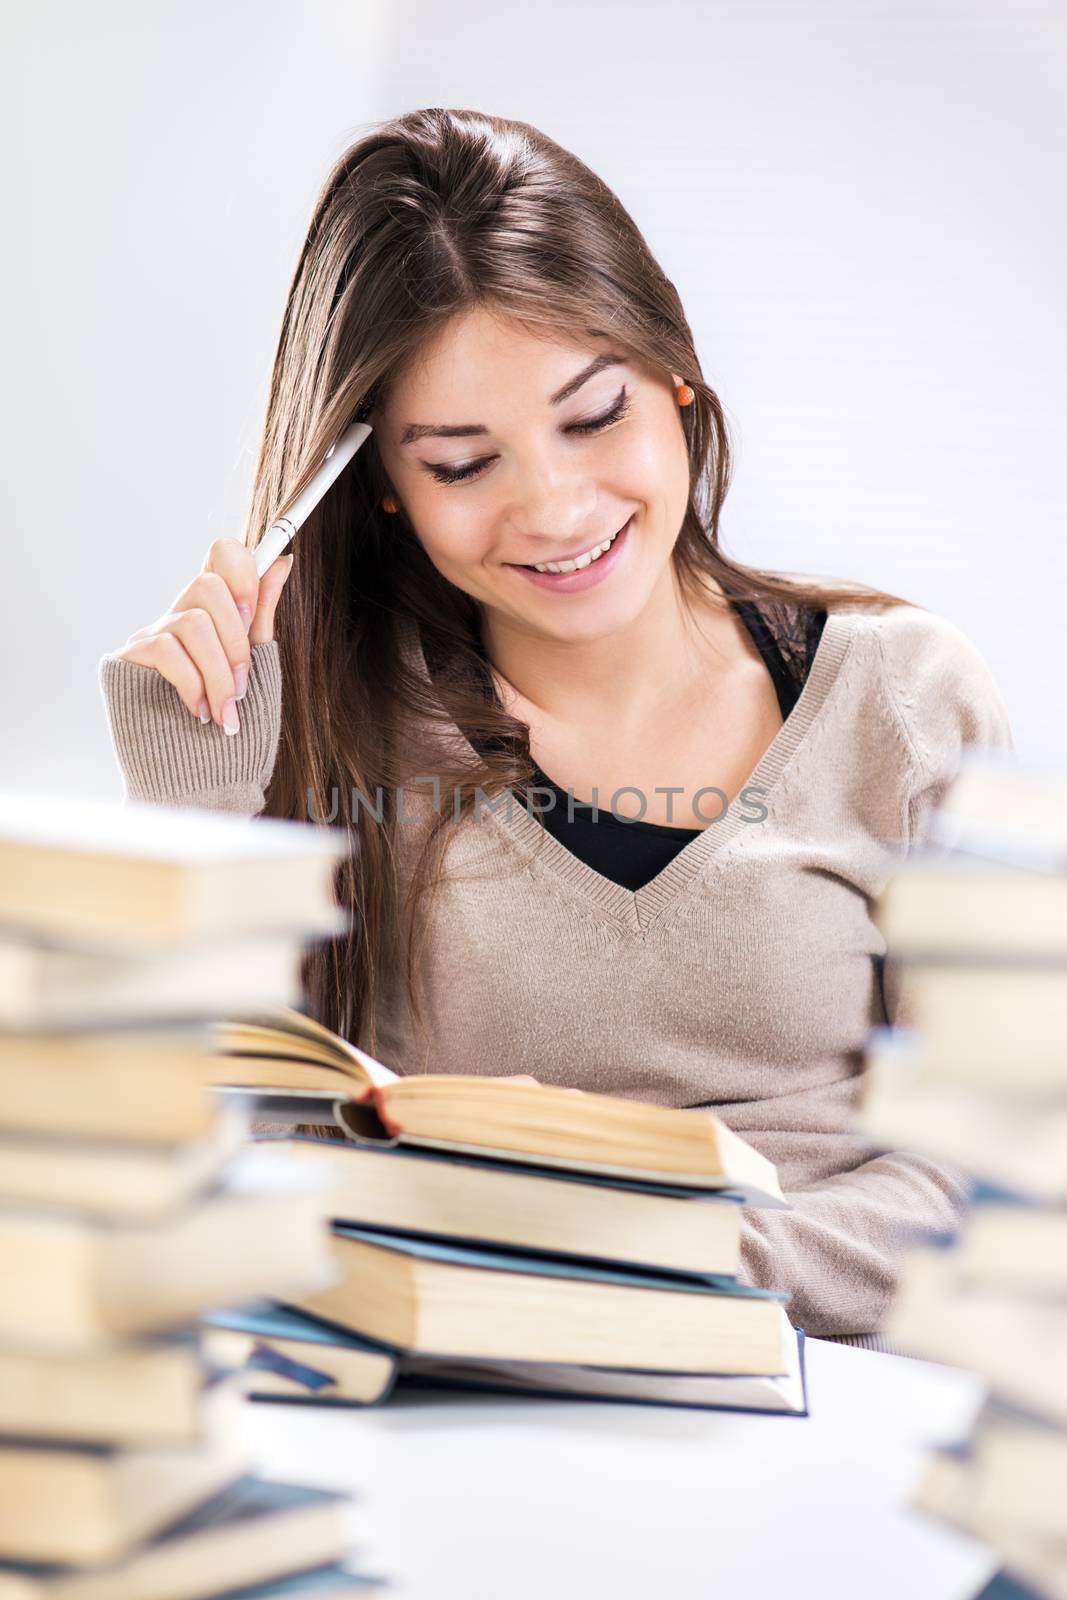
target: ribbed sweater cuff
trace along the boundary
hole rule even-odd
[[[188,711],[173,685],[155,669],[106,654],[99,663],[99,677],[113,748],[125,782],[127,800],[179,806],[191,805],[254,815],[263,809],[266,788],[274,767],[280,735],[282,686],[279,647],[275,640],[252,647],[247,694],[236,704],[241,729],[231,738],[213,721],[204,725]]]
[[[887,1339],[885,1335],[880,1333],[843,1335],[819,1335],[825,1342],[836,1342],[855,1347],[869,1349],[900,1356],[911,1357],[913,1353],[903,1349]]]

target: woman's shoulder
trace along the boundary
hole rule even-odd
[[[850,629],[871,639],[891,680],[901,688],[916,690],[923,684],[947,688],[952,682],[961,686],[969,680],[994,681],[987,660],[973,638],[955,621],[918,603],[876,600],[860,603],[848,598],[836,603],[831,599],[828,603],[829,614],[840,617]]]
[[[871,670],[877,674],[899,724],[921,768],[928,771],[940,765],[946,751],[968,744],[1012,749],[1014,742],[1006,703],[986,657],[971,635],[951,618],[916,603],[881,602],[861,605],[846,601],[839,607],[829,606],[857,635],[868,641],[867,657]]]
[[[977,645],[960,626],[947,617],[916,602],[880,597],[875,590],[868,599],[857,600],[851,591],[865,587],[860,581],[848,578],[789,573],[783,575],[795,581],[798,577],[820,588],[826,593],[825,610],[843,622],[854,632],[866,634],[875,641],[890,667],[899,672],[911,664],[946,670],[981,666],[988,672],[988,667]],[[810,614],[813,607],[800,605],[798,615]]]
[[[965,743],[1013,749],[1014,742],[1005,701],[985,655],[970,634],[955,621],[916,602],[880,598],[874,593],[859,600],[850,592],[870,587],[858,580],[812,573],[784,572],[774,576],[819,590],[838,640],[848,638],[852,681],[864,699],[885,705],[921,772],[936,770]],[[809,602],[783,603],[777,611],[780,629],[790,636],[795,648],[806,626],[815,625],[822,612]]]

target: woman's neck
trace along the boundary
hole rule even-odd
[[[560,641],[515,625],[513,619],[495,614],[483,618],[483,642],[498,692],[506,708],[527,720],[532,711],[540,719],[566,726],[612,725],[621,733],[646,727],[659,716],[676,715],[692,692],[707,697],[709,681],[725,673],[736,660],[739,634],[744,628],[715,580],[705,579],[709,595],[695,608],[680,592],[671,566],[639,617],[606,637]]]

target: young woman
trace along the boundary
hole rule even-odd
[[[873,1344],[894,1284],[896,1250],[910,1231],[953,1226],[966,1192],[961,1176],[908,1152],[873,1153],[851,1129],[869,1027],[905,1017],[870,906],[957,770],[964,744],[1012,745],[1005,705],[980,654],[955,624],[868,586],[752,570],[723,553],[717,528],[730,473],[722,406],[704,381],[679,297],[613,193],[574,157],[529,126],[466,111],[430,109],[388,121],[344,153],[319,196],[286,306],[244,540],[220,539],[170,609],[101,663],[101,682],[130,798],[334,823],[352,836],[338,892],[353,912],[351,933],[314,949],[305,968],[310,1011],[399,1070],[531,1075],[542,1081],[691,1108],[710,1107],[776,1164],[791,1210],[744,1213],[744,1271],[749,1281],[790,1291],[790,1316],[811,1333]],[[257,582],[251,549],[365,403],[375,431],[280,560]]]

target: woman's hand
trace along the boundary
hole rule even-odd
[[[498,1075],[498,1081],[510,1081],[526,1083],[536,1085],[540,1085],[540,1080],[533,1076],[526,1074],[517,1074],[513,1075]],[[578,1093],[584,1092],[574,1088],[566,1088],[563,1092]]]
[[[246,693],[252,646],[272,640],[275,610],[293,562],[292,554],[278,558],[260,580],[256,571],[254,553],[236,538],[220,538],[211,545],[200,572],[159,620],[133,633],[115,657],[155,669],[174,686],[188,711],[205,723],[214,719],[230,736],[240,731],[236,704]]]

